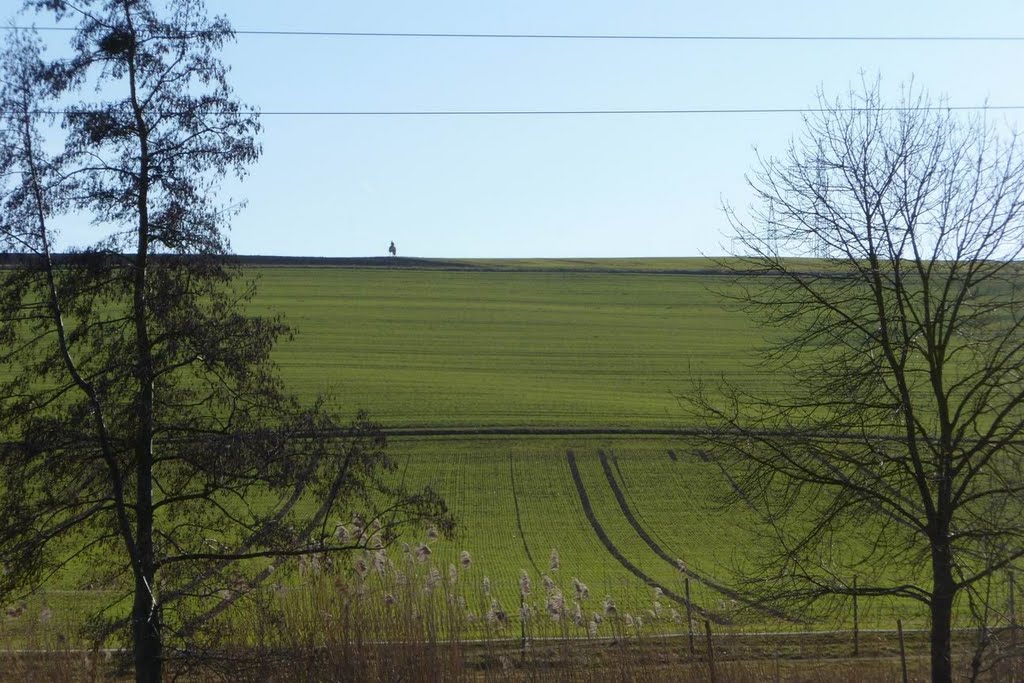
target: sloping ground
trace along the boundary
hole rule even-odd
[[[612,470],[608,455],[601,449],[598,456],[608,484],[622,514],[636,533],[655,554],[686,577],[691,578],[718,592],[728,599],[759,609],[756,605],[740,592],[727,586],[710,575],[702,574],[686,565],[678,556],[674,557],[667,553],[660,542],[654,538],[631,508],[624,491]],[[788,616],[776,610],[761,610],[770,616],[782,619]],[[615,469],[619,471],[618,478],[622,476],[618,466],[618,460],[615,458]]]
[[[232,261],[248,266],[259,267],[285,267],[364,268],[473,271],[585,272],[608,273],[718,274],[723,273],[723,263],[715,260],[694,257],[684,258],[653,258],[545,259],[441,259],[398,256],[364,257],[302,257],[247,255],[231,256]]]
[[[656,599],[665,610],[685,611],[684,578],[689,577],[695,617],[702,615],[716,623],[760,630],[825,629],[848,623],[850,614],[840,614],[833,624],[808,623],[803,615],[783,615],[752,607],[736,588],[734,571],[755,556],[760,540],[754,531],[752,511],[743,507],[719,508],[715,501],[732,490],[715,462],[700,457],[686,440],[652,436],[488,436],[450,437],[405,436],[392,438],[392,451],[402,459],[406,481],[432,484],[446,497],[459,523],[454,541],[438,541],[433,550],[441,564],[457,564],[460,550],[470,550],[474,563],[471,578],[481,590],[484,575],[506,611],[520,603],[520,577],[525,573],[532,585],[534,601],[540,599],[544,577],[552,579],[568,599],[573,593],[574,578],[589,587],[589,597],[582,605],[584,611],[601,611],[603,599],[610,597],[622,613],[649,614]],[[862,628],[890,627],[900,615],[908,627],[924,623],[918,605],[861,601]],[[552,550],[558,553],[558,568],[551,567]],[[675,561],[680,558],[685,566],[681,573]],[[661,628],[670,628],[663,615]]]
[[[676,395],[689,389],[691,376],[710,380],[723,374],[752,387],[770,388],[774,379],[748,364],[749,352],[759,344],[751,321],[743,313],[726,309],[707,288],[729,286],[721,277],[641,273],[432,271],[411,269],[301,268],[265,268],[253,271],[261,276],[260,294],[251,307],[252,312],[282,312],[299,333],[295,341],[280,345],[275,355],[290,386],[306,396],[333,391],[340,410],[366,409],[393,428],[577,428],[676,428],[686,425]]]
[[[732,286],[700,264],[664,261],[454,262],[383,258],[360,263],[253,268],[263,281],[253,312],[284,312],[300,336],[277,351],[285,381],[307,397],[329,390],[342,414],[366,407],[390,429],[392,450],[408,483],[431,483],[445,496],[460,525],[454,541],[435,543],[435,556],[443,563],[458,564],[462,549],[474,557],[467,577],[480,589],[476,609],[485,604],[484,577],[508,611],[519,606],[521,571],[531,579],[535,601],[547,575],[570,597],[574,578],[590,587],[583,609],[599,612],[607,595],[623,610],[639,612],[652,608],[654,585],[666,595],[682,596],[682,576],[672,560],[682,558],[691,581],[693,603],[726,621],[734,608],[730,570],[746,561],[758,542],[748,527],[752,512],[739,506],[724,512],[713,505],[717,494],[731,491],[717,464],[698,454],[681,431],[690,428],[677,400],[693,377],[711,379],[724,375],[749,387],[770,391],[774,379],[747,363],[762,339],[744,313],[726,308],[710,290]],[[72,597],[52,594],[56,613]],[[559,569],[551,569],[551,550],[559,551]],[[879,610],[878,624],[891,627],[889,615]]]
[[[610,555],[626,570],[658,594],[663,595],[677,603],[718,624],[729,623],[726,618],[702,607],[691,599],[679,594],[653,578],[623,554],[609,536],[597,518],[578,469],[574,451],[568,450],[566,456],[581,505],[593,532],[600,540]]]
[[[546,575],[556,581],[568,596],[575,578],[588,586],[593,609],[608,595],[624,610],[647,610],[659,588],[663,605],[683,610],[683,577],[690,575],[696,612],[724,624],[736,596],[716,573],[725,571],[715,558],[729,553],[735,535],[719,531],[723,521],[711,507],[704,508],[696,498],[706,495],[713,482],[701,474],[708,466],[700,462],[672,463],[657,439],[632,440],[627,436],[610,441],[572,437],[527,437],[516,439],[493,437],[396,437],[391,449],[408,458],[403,466],[406,480],[432,484],[446,497],[459,522],[455,541],[438,543],[434,553],[443,562],[456,563],[459,550],[470,550],[477,570],[488,576],[492,589],[506,605],[516,603],[520,577],[524,571],[536,589]],[[640,461],[660,452],[660,463],[649,462],[650,472],[662,471],[656,487],[628,492],[634,503],[623,510],[616,498],[625,495],[617,482],[613,488],[602,470],[602,449],[611,447]],[[692,501],[672,514],[674,525],[659,525],[655,542],[633,512],[635,507],[647,523],[652,509],[636,502],[674,499]],[[687,559],[686,574],[681,573],[664,547]],[[558,551],[558,568],[551,568],[551,551]],[[697,526],[705,531],[695,536],[687,533]],[[679,478],[672,469],[693,473]]]

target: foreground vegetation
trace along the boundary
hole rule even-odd
[[[575,558],[565,554],[545,566],[538,581],[528,571],[498,580],[487,574],[487,557],[475,557],[429,530],[416,541],[368,551],[343,564],[305,562],[296,575],[247,595],[236,604],[237,614],[200,651],[168,653],[167,673],[190,680],[324,681],[331,680],[480,681],[560,680],[715,681],[899,681],[904,666],[911,681],[927,676],[927,641],[922,631],[908,629],[902,636],[893,629],[862,632],[856,642],[851,631],[767,633],[711,622],[677,608],[658,590],[649,591],[643,608],[627,610],[615,595],[592,590],[571,573]],[[9,679],[68,681],[118,678],[126,672],[127,651],[82,649],[65,639],[67,625],[53,614],[30,611],[18,615],[31,639],[18,647],[0,649],[0,670]],[[1014,680],[1024,673],[1024,661],[1012,646],[1014,634],[1004,631],[993,633],[997,644],[979,673],[981,680]],[[971,648],[973,633],[957,634],[958,647]],[[958,674],[965,677],[971,674],[965,657]]]

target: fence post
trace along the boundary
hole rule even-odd
[[[707,644],[707,653],[710,677],[710,683],[715,683],[717,682],[712,635],[711,625],[709,620],[704,620]]]
[[[902,683],[908,683],[909,680],[907,666],[904,637],[902,624],[902,620],[898,618],[897,623],[901,667],[902,679]]]
[[[692,613],[692,606],[690,590],[690,582],[688,577],[684,577],[685,603],[687,619],[688,638],[689,650],[690,654],[694,655],[695,652]]]
[[[859,615],[858,604],[857,581],[857,577],[856,574],[853,578],[853,656],[859,656]]]
[[[1010,624],[1010,633],[1011,647],[1015,649],[1017,645],[1017,625],[1015,611],[1015,576],[1011,569],[1008,573],[1009,585],[1008,607]]]
[[[521,641],[520,645],[521,655],[521,660],[525,662],[527,646],[527,641],[526,622],[527,618],[525,599],[521,592],[520,618],[521,628]]]

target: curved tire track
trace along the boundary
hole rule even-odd
[[[518,494],[516,484],[513,462],[513,457],[510,452],[509,457],[510,479],[513,498],[517,530],[521,538],[526,556],[538,577],[542,574],[531,553],[522,525],[520,511]]]
[[[687,600],[670,589],[663,586],[650,577],[624,557],[621,552],[614,544],[596,518],[577,466],[574,451],[568,450],[566,454],[567,462],[585,514],[595,534],[613,557],[628,571],[652,588],[659,588],[665,596],[682,605],[687,606]],[[729,620],[690,601],[689,606],[692,610],[717,624],[729,624]]]
[[[622,487],[624,496],[628,496],[633,505],[632,509],[636,509],[636,514],[638,521],[644,529],[648,528],[647,521],[644,516],[639,510],[634,497],[631,493],[625,477],[620,467],[618,458],[612,451],[610,455],[611,462],[614,467],[618,481],[622,482]],[[663,538],[655,531],[653,534],[658,545],[667,545],[667,541]],[[678,555],[673,556],[678,558]]]
[[[679,567],[673,558],[664,551],[637,520],[628,505],[609,464],[607,455],[603,450],[599,450],[598,455],[604,473],[622,513],[632,528],[654,553],[678,570],[729,598],[777,618],[791,620],[787,615],[777,610],[761,607],[737,591],[717,582],[690,569]]]

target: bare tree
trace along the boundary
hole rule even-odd
[[[215,199],[224,175],[241,174],[259,155],[257,116],[234,100],[216,52],[233,36],[225,19],[207,20],[200,0],[177,0],[162,10],[147,0],[33,0],[27,5],[76,21],[70,58],[46,61],[35,37],[15,32],[2,57],[0,92],[0,239],[8,264],[0,281],[0,432],[0,601],[43,584],[70,567],[87,582],[125,591],[131,615],[105,613],[107,630],[125,628],[133,645],[137,680],[160,680],[168,642],[180,653],[200,642],[201,627],[291,557],[340,552],[364,545],[371,534],[385,542],[393,525],[427,516],[448,522],[443,502],[429,490],[410,492],[387,476],[394,468],[378,426],[361,414],[349,425],[338,424],[321,402],[303,406],[286,392],[270,359],[271,347],[290,330],[279,320],[245,315],[253,290],[227,262],[226,222],[232,213]],[[98,237],[92,246],[70,255],[54,253],[56,226],[71,214],[90,216]],[[356,509],[379,521],[345,537],[335,534],[336,522],[349,520]]]
[[[936,681],[951,680],[951,625],[958,598],[986,599],[981,587],[1024,556],[1024,270],[1019,260],[1024,246],[1024,164],[1017,136],[1002,137],[984,117],[964,120],[912,88],[904,88],[898,107],[884,106],[879,81],[834,102],[819,94],[819,108],[805,116],[804,129],[782,158],[762,158],[747,182],[757,198],[747,217],[725,207],[744,254],[729,263],[739,276],[729,297],[771,329],[764,362],[771,385],[758,387],[725,382],[719,387],[699,386],[688,404],[710,427],[709,446],[735,471],[740,490],[762,512],[768,544],[751,571],[751,586],[766,600],[789,606],[845,600],[859,576],[858,595],[908,598],[925,604],[930,612],[932,677]]]

